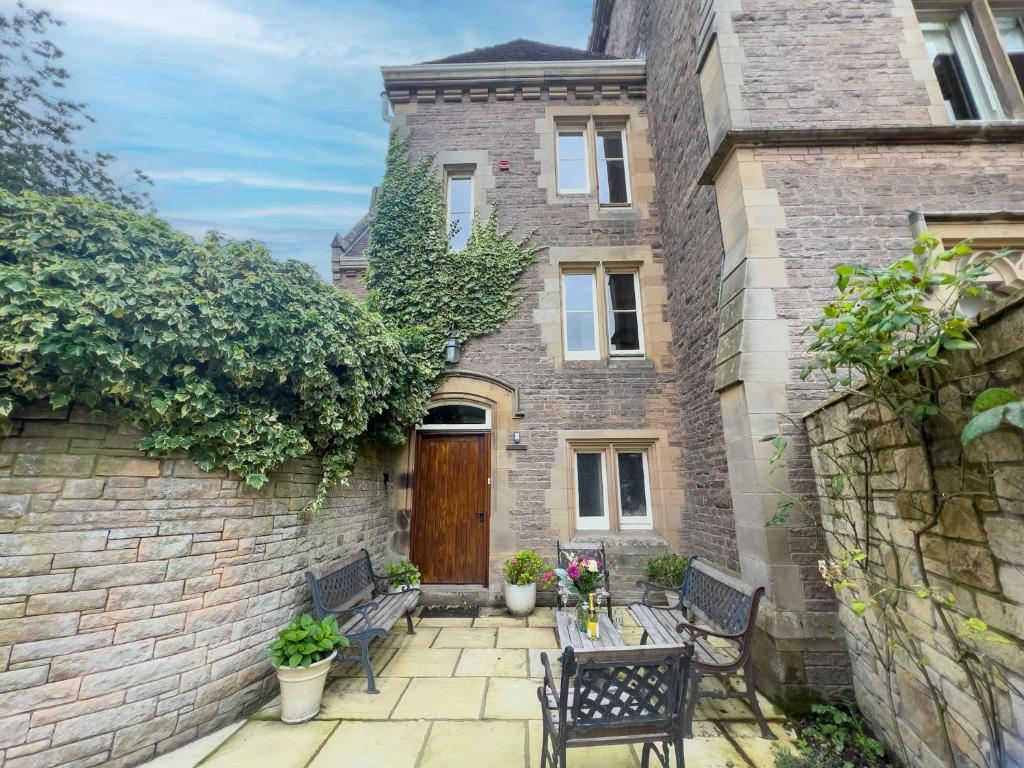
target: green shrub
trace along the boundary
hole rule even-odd
[[[331,615],[317,622],[308,614],[302,614],[294,619],[286,628],[279,633],[277,638],[270,646],[268,651],[272,664],[276,667],[307,667],[328,657],[335,649],[349,647],[349,640],[339,633],[336,619]]]
[[[648,561],[644,569],[645,578],[650,582],[668,589],[679,587],[682,583],[690,559],[684,556],[672,553],[653,558]]]
[[[412,587],[417,586],[421,583],[421,573],[417,566],[408,560],[403,560],[387,564],[385,572],[389,580],[389,586],[393,588],[407,585]]]
[[[522,550],[517,552],[503,564],[506,583],[519,586],[525,586],[535,583],[550,572],[543,560],[533,550]],[[545,578],[545,585],[550,579]]]
[[[200,244],[154,217],[123,210],[86,198],[45,197],[29,191],[16,195],[0,190],[0,427],[7,426],[15,404],[46,400],[56,409],[77,401],[146,431],[139,447],[156,455],[185,450],[202,469],[221,467],[238,473],[250,487],[266,483],[268,471],[289,459],[314,451],[323,454],[323,475],[317,501],[350,471],[363,434],[390,444],[403,441],[407,428],[422,416],[441,365],[440,356],[416,330],[398,330],[352,297],[327,284],[306,263],[275,261],[261,243],[232,241],[211,233]]]
[[[798,754],[794,754],[787,748],[776,746],[773,750],[775,768],[884,768],[891,765],[887,758],[885,748],[872,734],[852,703],[841,699],[832,704],[816,704],[811,707],[811,714],[796,721]]]

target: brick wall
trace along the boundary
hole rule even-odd
[[[617,0],[606,53],[632,58],[641,44],[646,52],[651,141],[662,230],[668,300],[667,311],[672,324],[675,353],[680,363],[676,420],[682,423],[685,503],[683,515],[689,551],[736,573],[739,569],[734,520],[731,505],[721,411],[714,378],[718,323],[718,299],[723,246],[714,189],[697,185],[697,178],[709,155],[703,124],[701,95],[690,40],[697,23],[698,4],[667,1]]]
[[[205,473],[185,458],[158,460],[136,452],[137,433],[121,426],[98,422],[85,413],[29,409],[0,445],[0,763],[13,768],[71,765],[131,766],[234,721],[277,690],[266,652],[266,644],[295,613],[309,606],[303,573],[365,545],[379,562],[393,514],[383,476],[387,457],[370,451],[361,458],[349,486],[334,492],[319,512],[304,512],[319,477],[315,459],[292,461],[258,492],[245,489],[237,478],[221,472]]]
[[[933,585],[952,593],[965,615],[980,616],[992,629],[1012,638],[1009,644],[970,643],[1010,684],[989,687],[999,707],[1008,765],[1024,765],[1024,650],[1024,445],[1019,431],[1005,430],[985,438],[968,449],[961,468],[958,435],[966,419],[938,417],[927,423],[938,493],[949,496],[935,528],[922,537],[926,568]],[[874,495],[870,523],[849,491],[835,498],[822,494],[821,507],[833,554],[849,540],[848,520],[853,519],[861,533],[873,530],[872,563],[892,577],[894,562],[904,563],[903,586],[910,588],[923,581],[910,547],[914,532],[923,527],[929,500],[922,492],[928,488],[923,451],[897,424],[880,417],[877,409],[859,398],[845,398],[824,406],[805,421],[815,447],[815,467],[823,490],[840,473],[831,456],[843,463],[851,448],[866,445],[877,469],[869,481]],[[890,744],[896,743],[895,728],[898,724],[911,751],[910,765],[949,766],[937,724],[937,714],[919,673],[899,652],[892,680],[887,680],[876,651],[886,646],[872,643],[864,622],[845,609],[839,612],[847,635],[858,703]],[[950,645],[928,600],[906,597],[901,614],[925,659],[944,701],[957,766],[991,766],[991,748],[980,712],[971,698],[966,677],[951,657]],[[1003,386],[1024,394],[1024,299],[1018,297],[1008,308],[984,321],[977,331],[981,352],[953,356],[950,378],[965,387]],[[969,400],[948,387],[939,394],[946,414],[969,407]],[[881,636],[874,607],[864,615],[876,642]],[[887,689],[893,688],[897,717],[890,711]],[[845,487],[854,488],[864,478],[851,473]],[[855,597],[845,592],[847,604]]]

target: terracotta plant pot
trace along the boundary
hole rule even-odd
[[[277,674],[281,691],[281,721],[287,723],[300,723],[310,720],[319,713],[322,695],[328,673],[332,662],[337,654],[337,650],[328,657],[307,667],[278,667]]]
[[[509,613],[517,617],[524,617],[529,615],[536,606],[537,584],[533,583],[526,585],[516,585],[505,583],[504,587],[506,607]]]

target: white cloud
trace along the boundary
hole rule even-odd
[[[196,218],[196,212],[184,211],[160,211],[164,218],[186,222],[212,224],[218,220],[261,219],[286,217],[292,219],[324,220],[334,222],[352,221],[360,218],[367,213],[367,206],[345,205],[340,206],[294,205],[281,205],[235,209],[208,213],[205,218]]]
[[[107,27],[128,28],[152,37],[185,39],[197,42],[249,49],[265,54],[284,57],[297,55],[302,46],[296,41],[272,35],[263,21],[256,16],[235,11],[208,0],[101,0],[47,0],[45,6],[59,17],[73,17],[87,20]]]
[[[234,184],[238,186],[265,189],[294,190],[323,192],[354,195],[370,195],[371,187],[363,185],[353,185],[260,175],[239,171],[231,171],[197,168],[168,171],[155,171],[148,174],[153,180],[188,182],[200,184]]]

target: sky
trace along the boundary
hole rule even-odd
[[[65,52],[64,65],[72,72],[66,96],[86,102],[95,122],[79,134],[79,147],[118,155],[118,172],[130,181],[132,168],[142,169],[154,182],[150,192],[158,214],[197,238],[210,229],[267,243],[275,257],[308,261],[327,280],[330,275],[330,241],[336,231],[344,234],[367,210],[371,189],[383,175],[388,128],[380,117],[381,66],[414,63],[521,37],[561,45],[586,47],[592,0],[137,0],[28,0],[29,7],[49,9],[66,24],[50,36]],[[0,10],[12,11],[16,0],[0,0]]]

